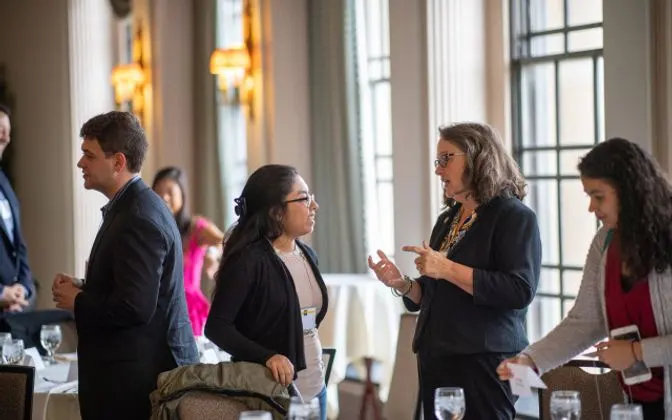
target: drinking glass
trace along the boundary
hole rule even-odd
[[[320,408],[318,399],[316,397],[310,401],[304,401],[298,397],[292,397],[290,401],[288,420],[320,420]]]
[[[581,413],[581,403],[578,391],[561,390],[552,392],[550,402],[550,411],[552,420],[579,420]]]
[[[42,346],[47,352],[47,356],[45,359],[45,363],[49,365],[56,363],[52,353],[59,347],[62,341],[62,334],[60,326],[56,325],[42,325],[40,333],[40,342]]]
[[[637,404],[614,404],[611,409],[610,420],[643,420],[643,413],[642,406]]]
[[[3,344],[2,349],[2,359],[4,364],[9,364],[13,365],[20,364],[23,360],[25,355],[24,346],[23,340],[19,339],[12,339],[11,341]]]
[[[272,420],[272,416],[270,412],[266,411],[245,411],[240,414],[239,419],[240,420]]]
[[[464,392],[463,388],[451,387],[443,387],[435,389],[435,415],[442,420],[460,420],[464,417],[466,410],[466,406]]]
[[[7,333],[3,332],[4,333],[0,333],[0,364],[4,363],[3,362],[2,360],[1,353],[2,347],[4,343],[11,343],[12,338],[11,333]]]

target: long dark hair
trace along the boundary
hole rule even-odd
[[[158,171],[154,178],[152,185],[152,189],[155,189],[159,183],[165,180],[172,180],[177,184],[182,194],[182,206],[175,214],[175,220],[182,238],[183,244],[189,234],[192,222],[192,217],[187,204],[187,191],[188,185],[185,173],[180,168],[169,166]]]
[[[500,196],[508,198],[516,197],[522,200],[526,194],[525,190],[526,184],[513,157],[506,150],[499,134],[490,125],[479,123],[458,123],[439,127],[439,135],[442,140],[452,143],[465,153],[465,172],[463,176],[463,183],[471,189],[474,200],[480,204],[485,204],[494,198]],[[449,207],[455,204],[455,200],[444,198],[444,204]]]
[[[672,263],[672,189],[656,161],[637,144],[622,138],[613,138],[597,145],[581,159],[578,169],[582,177],[600,179],[608,183],[616,190],[619,204],[618,217],[618,229],[622,259],[626,264],[634,281],[645,278],[652,269],[663,273]]]
[[[239,216],[238,221],[226,243],[220,264],[217,280],[219,283],[219,273],[228,261],[238,254],[250,244],[262,238],[267,238],[272,241],[282,234],[283,228],[281,219],[286,205],[283,201],[291,191],[299,172],[293,167],[284,165],[272,164],[263,166],[256,170],[248,179],[239,198],[236,199],[236,212]]]

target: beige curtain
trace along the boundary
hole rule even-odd
[[[366,273],[366,258],[362,169],[357,80],[357,73],[354,0],[308,0],[308,19],[312,162],[315,193],[322,208],[318,217],[314,237],[314,245],[319,255],[321,271],[335,273]]]

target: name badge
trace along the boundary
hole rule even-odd
[[[314,329],[316,326],[316,314],[317,312],[315,307],[306,307],[301,309],[302,324],[304,331]]]

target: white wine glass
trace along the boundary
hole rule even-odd
[[[560,390],[558,391],[553,391],[551,395],[550,404],[550,412],[552,420],[579,420],[581,413],[581,404],[579,392],[571,390]]]
[[[11,343],[12,339],[11,333],[3,332],[1,333],[0,334],[0,364],[4,363],[3,362],[2,360],[1,353],[2,347],[4,343]]]
[[[61,329],[59,325],[42,325],[40,333],[40,342],[42,346],[47,352],[47,356],[45,359],[45,363],[49,365],[55,364],[56,362],[53,356],[54,352],[60,345],[62,341],[62,333]]]
[[[435,403],[434,401],[435,415],[442,420],[461,420],[464,416],[466,412],[466,405],[464,391],[462,388],[456,387],[443,387],[435,389]]]
[[[320,420],[320,408],[318,399],[316,397],[310,401],[304,401],[299,397],[291,397],[288,415],[288,420]]]
[[[272,420],[272,416],[270,412],[266,411],[256,410],[258,411],[246,411],[241,413],[238,420]]]
[[[641,405],[635,404],[614,404],[611,408],[610,416],[610,420],[643,420],[643,410]]]
[[[24,344],[23,340],[19,339],[12,339],[11,342],[7,342],[2,345],[2,359],[4,364],[16,365],[20,364],[23,360],[25,355]]]

